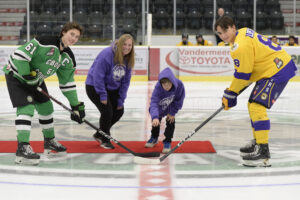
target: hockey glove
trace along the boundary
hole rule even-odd
[[[238,94],[234,92],[227,89],[224,92],[222,100],[222,104],[224,105],[224,109],[227,110],[228,110],[232,107],[236,106],[237,102],[237,98]]]
[[[72,114],[71,115],[71,120],[78,122],[79,124],[83,123],[83,119],[85,116],[85,107],[84,102],[78,102],[80,103],[76,106],[71,106],[72,110],[76,115]]]
[[[34,76],[30,74],[31,75],[24,75],[22,76],[24,81],[25,81],[25,84],[24,85],[29,91],[34,92],[36,91],[38,86],[39,86],[39,78],[36,76]]]

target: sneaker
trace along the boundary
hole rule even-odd
[[[55,138],[55,137],[53,138],[44,138],[44,154],[49,155],[65,155],[66,153],[67,148],[58,142]]]
[[[93,136],[96,141],[100,144],[100,146],[106,149],[115,149],[115,148],[107,138],[104,138],[104,136],[100,135],[97,131]]]
[[[40,155],[39,155],[33,151],[33,150],[29,143],[24,142],[20,142],[19,144],[18,142],[18,147],[16,152],[16,156],[15,163],[20,164],[34,165],[38,165],[39,163]]]
[[[269,167],[272,165],[269,163],[270,155],[269,148],[268,144],[256,144],[253,152],[247,155],[242,157],[243,161],[244,161],[243,165],[246,166],[257,167]]]
[[[163,142],[163,148],[162,153],[168,153],[171,149],[171,143],[169,142]]]
[[[240,156],[242,157],[248,155],[253,152],[254,152],[254,149],[256,144],[256,140],[254,139],[252,139],[252,140],[245,145],[245,146],[240,148]]]
[[[103,141],[100,146],[106,149],[115,149],[115,148],[110,141]]]
[[[158,142],[158,138],[155,138],[151,137],[147,142],[145,145],[146,148],[151,148],[155,146]]]
[[[97,131],[93,136],[93,137],[100,145],[103,141],[103,138]]]

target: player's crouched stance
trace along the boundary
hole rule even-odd
[[[49,158],[54,155],[57,156],[66,155],[66,148],[55,139],[53,112],[54,112],[53,105],[49,98],[37,90],[38,87],[48,93],[44,79],[56,73],[59,81],[59,86],[62,92],[69,102],[73,110],[77,115],[71,115],[71,119],[81,124],[85,114],[84,107],[84,103],[78,101],[76,86],[74,79],[74,75],[76,64],[73,53],[69,47],[77,42],[82,32],[82,27],[75,22],[67,22],[61,30],[60,36],[46,37],[38,37],[33,39],[17,49],[12,54],[9,58],[8,64],[3,68],[10,97],[13,107],[16,108],[16,118],[15,123],[17,134],[18,145],[16,153],[15,163],[20,164],[24,164],[35,165],[39,164],[40,155],[34,152],[30,144],[31,121],[36,109],[39,116],[39,123],[41,127],[44,138],[44,154]]]
[[[297,69],[290,55],[278,45],[261,35],[248,28],[244,28],[237,30],[233,20],[229,16],[225,16],[218,19],[215,24],[215,29],[220,38],[224,41],[233,44],[230,49],[230,53],[234,63],[235,71],[231,86],[225,90],[223,95],[222,102],[226,111],[237,104],[237,96],[254,81],[256,83],[250,95],[248,103],[248,110],[251,121],[254,139],[244,147],[240,148],[241,156],[243,161],[243,165],[248,166],[259,166],[268,167],[272,165],[269,163],[270,155],[268,137],[270,129],[270,121],[267,115],[267,109],[270,109],[282,92],[290,79],[294,76]]]
[[[182,107],[185,96],[185,89],[182,81],[176,78],[170,68],[166,68],[159,74],[159,78],[151,97],[151,101],[149,110],[152,120],[152,124],[151,137],[144,146],[147,148],[152,148],[158,143],[158,139],[160,130],[160,123],[162,118],[166,116],[166,126],[164,134],[165,138],[163,141],[163,148],[162,153],[168,153],[171,149],[171,144],[174,133],[175,127],[175,116]]]

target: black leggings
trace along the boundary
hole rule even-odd
[[[171,142],[174,134],[175,126],[175,121],[172,123],[170,123],[170,122],[166,120],[166,127],[164,132],[165,138],[163,141],[164,142]],[[151,136],[151,137],[156,138],[158,138],[160,131],[160,126],[153,127],[152,125]],[[161,122],[161,119],[158,120]]]
[[[112,90],[114,91],[107,90],[107,103],[106,105],[101,103],[100,98],[100,97],[96,92],[94,87],[89,85],[86,85],[86,91],[87,95],[92,102],[96,105],[101,114],[99,121],[100,129],[106,133],[106,134],[110,135],[110,129],[116,122],[120,120],[120,119],[124,113],[124,108],[118,110],[117,107],[119,105],[117,105],[119,97],[119,90]],[[105,140],[107,139],[102,137],[104,141]],[[98,132],[98,136],[102,136],[99,134]]]

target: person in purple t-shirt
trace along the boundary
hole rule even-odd
[[[160,130],[160,125],[162,118],[166,116],[166,126],[164,134],[165,138],[163,141],[163,149],[162,153],[168,153],[171,149],[171,144],[174,133],[175,127],[175,115],[182,107],[185,96],[185,89],[183,83],[178,79],[174,75],[170,68],[166,68],[161,72],[160,72],[158,81],[152,94],[150,106],[149,110],[152,120],[152,124],[151,137],[144,146],[148,148],[153,147],[158,143],[158,138]]]
[[[124,112],[124,103],[130,83],[131,77],[131,72],[135,63],[134,41],[131,35],[127,34],[123,34],[119,39],[112,43],[112,45],[102,50],[95,59],[93,64],[89,70],[85,84],[86,84],[86,91],[89,98],[96,106],[100,112],[101,116],[99,121],[101,130],[110,136],[110,130],[113,125],[120,120]],[[101,147],[108,149],[114,149],[114,147],[109,140],[97,132],[93,136],[95,140],[99,142]]]

